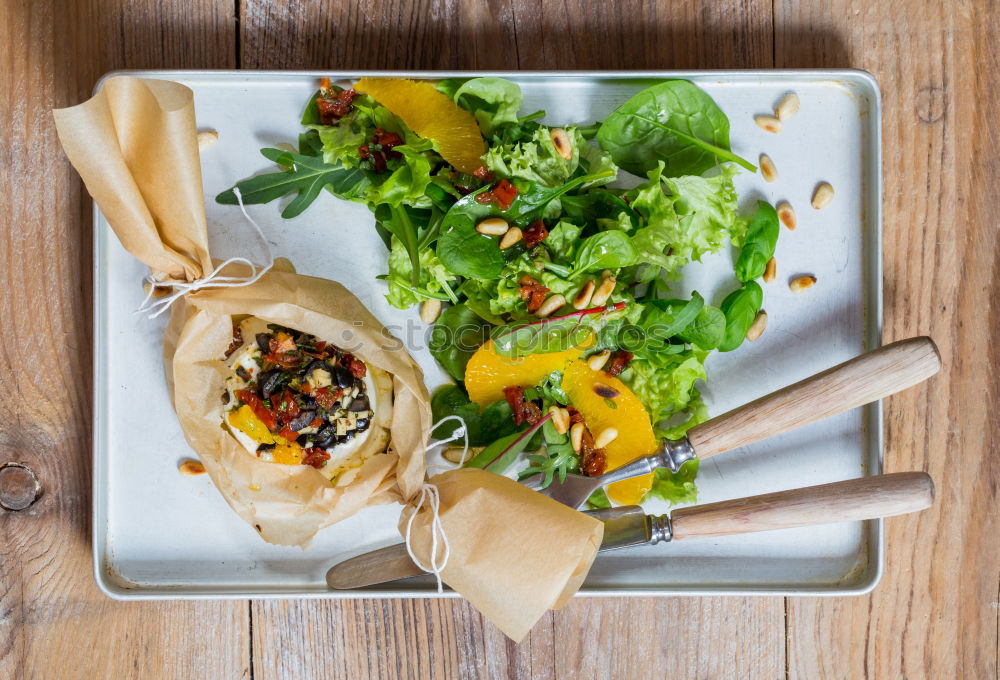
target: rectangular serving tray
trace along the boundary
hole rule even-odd
[[[524,111],[546,109],[549,124],[601,120],[635,91],[664,78],[686,78],[704,88],[731,118],[733,151],[753,161],[766,151],[778,167],[779,179],[771,185],[745,172],[735,179],[744,211],[758,198],[790,201],[798,214],[798,230],[782,230],[777,247],[778,279],[764,288],[769,325],[762,338],[731,353],[711,355],[705,398],[715,415],[878,346],[881,333],[881,121],[879,87],[870,74],[852,70],[800,71],[524,72],[359,72],[147,71],[126,74],[179,81],[194,91],[199,129],[218,130],[220,141],[201,155],[212,256],[257,255],[246,250],[252,241],[237,207],[216,205],[213,197],[239,180],[270,169],[258,149],[297,141],[301,109],[321,76],[350,81],[364,75],[422,78],[493,75],[518,81],[525,95]],[[356,591],[329,591],[324,574],[334,562],[401,540],[396,529],[399,505],[374,507],[321,532],[308,550],[269,545],[232,512],[206,476],[188,478],[177,473],[178,461],[194,456],[184,440],[168,397],[161,354],[165,317],[153,320],[134,313],[141,301],[144,267],[124,250],[95,205],[94,234],[94,404],[93,551],[96,582],[108,596],[123,599],[189,598],[438,597],[433,582],[423,577]],[[876,585],[883,568],[882,522],[874,520],[628,549],[600,554],[580,593],[593,596],[704,594],[844,595],[865,593]],[[281,220],[277,204],[248,207],[278,255],[290,258],[299,272],[341,281],[410,346],[432,389],[448,381],[426,350],[426,329],[415,312],[393,309],[383,299],[386,252],[367,208],[323,194],[309,210],[294,220]],[[709,460],[698,474],[699,502],[708,502],[880,473],[882,465],[882,413],[878,403]],[[733,285],[731,252],[723,252],[689,268],[679,286],[717,304]],[[776,136],[756,127],[753,116],[767,114],[786,92],[798,92],[802,108]],[[815,212],[808,201],[819,181],[831,182],[837,193],[832,205]],[[786,284],[792,275],[814,273],[819,282],[804,295],[793,295]]]

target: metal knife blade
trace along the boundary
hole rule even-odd
[[[376,550],[348,559],[333,566],[326,574],[326,580],[329,587],[335,589],[349,589],[365,587],[419,575],[426,573],[410,560],[405,544],[401,543]],[[652,544],[670,540],[670,529],[668,516],[647,516],[639,506],[626,506],[593,511],[586,513],[604,522],[604,533],[600,552],[636,545]]]

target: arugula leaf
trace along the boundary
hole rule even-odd
[[[431,353],[452,377],[459,381],[464,380],[465,368],[470,358],[489,337],[489,324],[485,324],[476,313],[464,304],[456,304],[445,309],[433,327],[429,347]]]
[[[487,406],[480,412],[479,406],[471,402],[463,389],[456,385],[446,385],[437,390],[432,397],[431,403],[433,418],[435,422],[445,417],[455,415],[460,416],[466,424],[470,446],[484,446],[518,431],[518,427],[514,424],[512,409],[506,401],[501,400]],[[450,421],[439,426],[432,432],[432,436],[440,440],[451,436],[459,426],[458,422]]]
[[[549,486],[555,478],[559,478],[560,483],[565,481],[566,475],[570,472],[576,472],[579,468],[579,455],[575,453],[569,438],[568,434],[560,434],[549,420],[542,428],[545,447],[544,452],[528,456],[529,466],[518,477],[522,479],[539,474],[543,475],[542,488]]]
[[[756,167],[730,151],[729,120],[710,96],[691,82],[684,80],[668,80],[644,89],[629,99],[611,114],[599,128],[597,136],[602,148],[609,152],[615,163],[632,173],[641,176],[656,167],[658,161],[665,160],[668,176],[699,175],[722,161],[732,161],[755,173]]]
[[[779,227],[777,214],[774,208],[768,203],[764,201],[758,201],[756,210],[748,225],[746,235],[735,266],[735,272],[738,279],[743,282],[753,280],[763,275],[767,264],[774,254],[779,233]]]
[[[350,200],[358,200],[371,185],[371,180],[363,170],[328,164],[319,158],[277,149],[261,149],[261,154],[277,164],[289,167],[286,171],[262,174],[237,183],[244,204],[255,204],[266,203],[290,193],[296,193],[297,197],[282,210],[282,217],[288,219],[298,216],[310,205],[324,188],[328,187],[336,196]],[[230,189],[215,196],[219,204],[234,205],[238,203],[235,193]]]
[[[718,347],[719,351],[724,352],[732,351],[741,345],[744,340],[747,331],[753,322],[762,305],[763,299],[763,292],[760,286],[754,281],[748,281],[725,298],[721,306],[721,310],[724,314],[726,319],[726,328],[724,338]]]

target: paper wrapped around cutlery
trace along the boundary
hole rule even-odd
[[[349,291],[336,282],[297,274],[277,266],[252,283],[237,287],[204,287],[175,302],[164,340],[167,381],[184,435],[229,505],[268,542],[306,547],[317,531],[370,505],[398,501],[404,504],[403,524],[412,513],[426,481],[425,453],[431,426],[431,409],[422,373],[407,351]],[[186,87],[167,81],[117,77],[107,80],[99,93],[82,105],[54,112],[60,142],[127,251],[151,268],[154,279],[167,285],[202,281],[215,265],[209,253],[192,92]],[[228,369],[223,357],[233,338],[233,322],[248,314],[334,343],[392,376],[393,398],[389,450],[330,480],[311,466],[270,463],[250,453],[224,428],[221,399]],[[600,544],[604,525],[504,478],[483,471],[461,469],[432,478],[441,496],[441,518],[452,552],[442,577],[512,638],[520,639],[547,608],[562,606],[581,585]],[[418,555],[430,545],[430,511],[425,503],[414,518],[411,541]],[[234,262],[222,273],[246,278],[248,269]]]

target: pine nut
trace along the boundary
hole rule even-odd
[[[759,338],[765,330],[767,322],[767,314],[764,310],[760,310],[757,314],[753,322],[746,332],[745,336],[746,340],[753,342]]]
[[[784,121],[790,118],[798,112],[800,105],[800,100],[797,94],[793,93],[789,93],[780,101],[775,110],[776,116],[780,121]]]
[[[523,233],[521,229],[517,227],[512,227],[504,234],[500,242],[499,247],[501,250],[506,249],[514,245],[522,239]]]
[[[599,396],[606,399],[614,399],[620,396],[620,393],[614,388],[606,384],[599,382],[595,382],[592,388],[594,393]]]
[[[604,448],[618,437],[618,431],[613,427],[608,427],[599,433],[595,439],[594,444],[594,449],[602,449]]]
[[[588,366],[594,371],[600,371],[606,364],[611,354],[610,350],[605,350],[588,358]]]
[[[776,260],[772,257],[768,262],[766,266],[765,271],[763,275],[763,279],[765,283],[770,283],[774,281],[776,277]]]
[[[795,230],[797,225],[795,213],[792,207],[788,202],[782,201],[777,205],[777,213],[780,221],[790,230]]]
[[[203,474],[206,472],[204,465],[201,462],[193,460],[185,460],[178,465],[178,470],[182,475],[193,476]]]
[[[565,160],[571,160],[573,156],[572,142],[567,132],[561,128],[553,128],[550,132],[550,137],[554,146],[561,157]]]
[[[570,439],[572,447],[575,453],[579,454],[581,450],[583,434],[586,427],[584,423],[579,422],[572,425],[570,429]]]
[[[587,281],[584,285],[578,292],[574,298],[573,303],[574,308],[578,310],[582,310],[588,307],[590,303],[595,290],[596,284],[592,279]]]
[[[607,270],[603,270],[601,276],[602,280],[606,279],[613,276],[613,272],[610,270],[605,269]]]
[[[438,318],[441,312],[442,306],[441,301],[435,298],[428,298],[422,302],[420,309],[420,317],[423,322],[429,324],[434,323]]]
[[[821,182],[815,189],[812,199],[812,207],[817,210],[818,210],[830,204],[834,197],[834,189],[829,183]]]
[[[559,434],[564,434],[568,431],[570,424],[570,417],[567,409],[554,405],[549,408],[549,411],[553,425]]]
[[[778,172],[771,158],[765,154],[760,154],[759,158],[759,162],[761,173],[766,182],[772,183],[778,179]]]
[[[494,236],[500,236],[506,234],[509,228],[509,224],[501,218],[494,217],[485,219],[480,222],[476,225],[476,231],[483,235]]]
[[[754,120],[759,127],[771,133],[776,134],[782,131],[783,126],[780,120],[773,116],[756,116]]]
[[[546,299],[535,313],[536,316],[542,318],[546,318],[566,304],[565,297],[561,294],[554,294]]]
[[[217,131],[203,131],[197,133],[197,139],[199,151],[204,151],[213,145],[218,141],[219,135]]]
[[[525,286],[535,284],[539,282],[536,279],[530,275],[524,273],[518,280],[519,285]]]
[[[617,282],[615,276],[608,276],[602,280],[600,285],[594,293],[589,303],[594,306],[600,306],[606,304],[608,300],[613,292]]]
[[[442,453],[442,455],[445,459],[454,464],[459,464],[462,460],[464,450],[463,447],[447,447]],[[467,462],[477,455],[485,447],[469,447],[467,454],[465,456],[465,462]]]
[[[792,292],[796,293],[800,293],[813,286],[817,280],[815,276],[809,275],[798,277],[790,282],[789,287]]]

